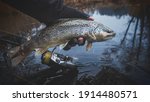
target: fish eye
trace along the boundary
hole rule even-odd
[[[113,31],[108,30],[107,33],[112,33]]]

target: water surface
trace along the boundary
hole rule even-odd
[[[88,6],[84,7],[78,6],[77,8],[87,13],[92,16],[95,20],[96,21],[102,23],[107,26],[114,30],[116,32],[116,36],[113,39],[102,42],[96,42],[92,44],[92,48],[87,51],[86,48],[86,43],[84,46],[80,46],[76,45],[76,46],[67,51],[57,49],[56,52],[69,56],[76,58],[75,63],[79,71],[78,78],[79,78],[85,74],[94,76],[105,66],[110,66],[122,73],[130,78],[138,84],[150,84],[150,63],[149,65],[150,59],[150,53],[149,55],[150,47],[149,43],[150,39],[150,28],[149,30],[150,23],[149,25],[150,16],[148,15],[150,12],[149,6],[141,3],[120,5],[120,6],[114,3],[110,5],[105,4],[104,3],[102,8],[101,6],[102,4],[93,3]],[[28,67],[29,71],[30,71],[31,66],[36,66],[36,68],[31,70],[40,70],[48,67],[46,66],[41,64],[41,55],[35,55],[35,53],[28,56],[25,61],[25,65],[24,69],[27,70]],[[54,48],[49,48],[50,51]]]

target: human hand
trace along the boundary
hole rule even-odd
[[[87,20],[94,21],[94,18],[90,16],[90,17],[87,18]]]

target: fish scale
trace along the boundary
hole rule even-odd
[[[31,41],[26,44],[22,45],[21,47],[17,47],[9,50],[8,52],[8,56],[11,56],[16,55],[16,54],[18,50],[16,49],[21,49],[21,52],[24,53],[24,56],[20,55],[21,56],[19,60],[21,62],[29,53],[35,49],[40,48],[41,50],[40,52],[42,53],[46,51],[49,48],[54,47],[57,45],[64,44],[70,40],[75,37],[84,36],[85,36],[86,40],[90,42],[95,42],[107,40],[112,38],[115,34],[115,32],[109,28],[100,23],[94,22],[96,21],[91,21],[80,19],[64,19],[60,20],[51,26],[50,26],[46,28],[40,32],[39,32],[38,36],[34,37]],[[19,52],[18,54],[20,54]]]

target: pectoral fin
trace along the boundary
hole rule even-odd
[[[92,42],[88,42],[86,46],[86,51],[89,51],[92,47]]]

